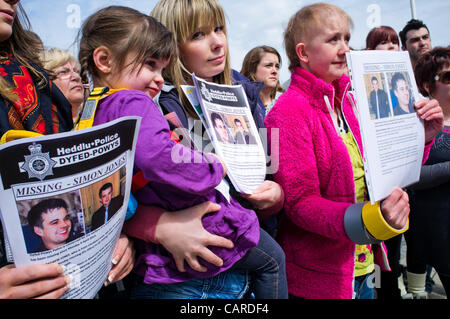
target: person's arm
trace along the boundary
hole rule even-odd
[[[124,232],[130,236],[138,238],[142,240],[161,244],[171,253],[180,272],[185,272],[184,262],[186,261],[193,270],[200,271],[206,271],[206,268],[200,265],[197,258],[200,257],[206,261],[219,267],[223,264],[223,260],[209,250],[207,246],[214,246],[228,248],[233,248],[233,243],[228,239],[211,234],[204,229],[202,223],[202,217],[208,213],[214,212],[220,209],[220,205],[210,202],[207,202],[182,210],[174,212],[167,212],[160,208],[152,206],[145,206],[139,205],[134,216],[124,224]]]
[[[428,157],[431,148],[434,142],[435,136],[442,131],[443,127],[443,113],[438,101],[434,99],[432,100],[427,100],[423,99],[416,102],[414,106],[419,117],[424,121],[425,137],[425,145],[423,158],[422,163],[423,164],[425,163]]]
[[[266,180],[259,187],[255,189],[251,195],[245,194],[240,194],[246,199],[251,202],[255,210],[260,218],[265,219],[281,211],[283,207],[285,199],[285,195],[283,190],[279,184],[273,181]]]
[[[373,205],[369,203],[357,204],[351,206],[347,209],[344,220],[347,234],[355,243],[361,244],[377,242],[375,240],[386,240],[404,232],[409,228],[409,222],[408,218],[410,210],[409,205],[409,199],[406,192],[397,187],[387,198],[380,203]],[[414,104],[419,116],[424,122],[425,132],[425,142],[424,153],[422,163],[426,162],[435,137],[443,129],[443,115],[442,110],[436,100],[421,100]]]
[[[69,290],[71,277],[63,275],[63,267],[58,264],[42,264],[40,265],[31,265],[17,268],[13,265],[8,265],[0,268],[0,299],[28,299],[32,298],[47,299],[54,299],[59,298]]]
[[[356,244],[376,244],[394,237],[407,231],[409,227],[409,222],[408,218],[410,210],[409,205],[409,198],[406,192],[399,188],[395,188],[389,196],[380,202],[376,202],[373,206],[370,202],[359,203],[350,205],[346,211],[344,217],[344,225],[347,236]]]
[[[357,243],[371,243],[386,240],[388,236],[393,237],[407,229],[407,217],[409,213],[409,208],[407,194],[401,190],[395,190],[382,204],[380,209],[379,204],[374,207],[369,203],[355,204],[330,200],[322,196],[316,158],[313,143],[313,138],[309,127],[310,123],[306,119],[303,123],[299,117],[292,114],[274,116],[266,122],[268,128],[274,127],[279,129],[279,142],[278,153],[272,152],[272,161],[278,161],[278,170],[274,175],[275,180],[280,184],[286,194],[285,205],[286,216],[295,224],[306,231],[318,234],[324,237],[337,240],[351,240]]]
[[[122,233],[119,238],[116,244],[115,250],[113,254],[112,263],[113,265],[111,269],[108,274],[107,279],[105,282],[105,286],[111,283],[119,281],[129,274],[133,268],[135,260],[135,252],[134,248],[133,243],[126,235]]]
[[[420,180],[416,183],[408,187],[408,189],[415,190],[422,190],[431,188],[436,187],[442,184],[450,181],[450,160],[445,162],[438,163],[431,165],[422,165],[420,175]]]
[[[151,242],[156,244],[160,244],[159,243],[155,235],[156,227],[161,216],[164,212],[164,209],[156,206],[152,206],[138,205],[134,215],[129,220],[125,221],[122,232],[131,237],[139,239],[146,242]]]
[[[123,106],[118,117],[122,116],[137,115],[142,117],[136,149],[134,162],[136,167],[143,172],[145,178],[150,181],[155,185],[159,183],[164,184],[169,184],[183,192],[199,195],[204,195],[216,187],[220,182],[224,174],[224,169],[222,163],[214,156],[199,151],[195,151],[175,142],[170,139],[170,129],[168,123],[152,100],[142,94],[137,93],[132,95],[121,95],[124,99],[121,103]],[[119,92],[109,98],[114,98]]]

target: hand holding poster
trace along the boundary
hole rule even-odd
[[[62,298],[93,298],[104,283],[111,266],[111,258],[124,221],[131,185],[135,144],[140,120],[133,117],[128,117],[103,125],[79,131],[22,139],[6,143],[0,147],[0,213],[6,241],[9,248],[9,258],[17,267],[34,264],[58,263],[64,266],[67,274],[72,276],[71,288]]]
[[[374,51],[352,51],[347,54],[347,61],[352,85],[357,103],[357,110],[364,149],[364,164],[369,195],[372,203],[388,196],[395,187],[405,187],[418,181],[419,179],[424,147],[424,125],[417,115],[414,108],[414,102],[418,100],[419,96],[408,52],[399,52],[376,50]]]

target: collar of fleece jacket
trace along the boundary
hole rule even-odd
[[[353,96],[349,91],[350,83],[349,77],[345,75],[329,84],[318,78],[311,73],[297,66],[292,74],[291,80],[294,84],[293,89],[301,91],[303,96],[308,96],[312,107],[320,109],[323,113],[330,113],[324,101],[324,96],[327,96],[333,108],[335,107],[336,100],[340,103],[344,102],[342,105],[342,111],[348,124],[351,129],[353,134],[362,153],[362,141],[358,121],[350,99],[355,103]],[[346,96],[348,100],[345,99]]]

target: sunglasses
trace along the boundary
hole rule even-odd
[[[445,71],[436,75],[434,79],[444,84],[450,84],[450,71]]]

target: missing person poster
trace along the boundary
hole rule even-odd
[[[405,187],[418,181],[422,162],[425,136],[423,123],[415,112],[414,103],[418,100],[419,96],[408,52],[400,52],[375,50],[373,51],[352,51],[347,54],[347,61],[352,85],[357,103],[357,112],[364,149],[364,164],[369,195],[372,202],[380,200],[388,196],[395,187]]]
[[[0,207],[1,219],[9,254],[8,258],[18,267],[33,264],[58,263],[64,266],[66,274],[72,276],[71,289],[62,297],[67,299],[82,298],[93,298],[101,288],[111,267],[111,258],[124,221],[130,192],[134,158],[134,152],[140,120],[136,117],[127,117],[106,124],[78,131],[16,140],[0,145]]]
[[[191,87],[184,86],[183,90],[199,116],[207,131],[216,154],[226,163],[227,173],[236,190],[242,193],[250,194],[263,183],[266,173],[266,158],[264,148],[250,109],[245,91],[241,85],[221,85],[204,81],[193,74],[192,76],[195,86]]]

